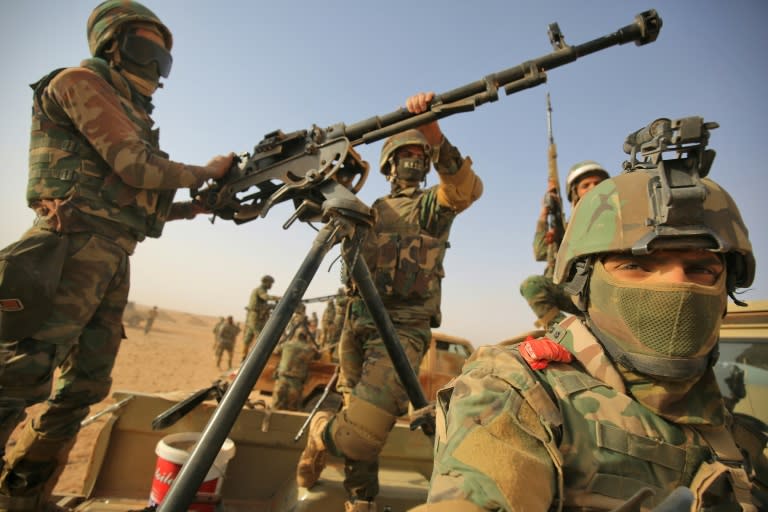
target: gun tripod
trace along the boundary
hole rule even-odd
[[[335,181],[329,181],[321,186],[325,199],[321,205],[302,203],[287,225],[297,218],[308,208],[319,209],[326,224],[319,230],[307,255],[260,334],[253,349],[246,358],[237,376],[229,387],[205,428],[200,440],[181,470],[159,508],[160,512],[170,512],[187,509],[247,400],[286,326],[329,250],[336,244],[345,240],[344,261],[352,271],[352,278],[378,329],[397,373],[415,409],[422,409],[428,405],[415,373],[410,364],[401,345],[395,328],[374,285],[368,266],[360,254],[360,246],[372,223],[371,210],[350,191]],[[412,427],[420,427],[429,437],[434,434],[434,417]]]

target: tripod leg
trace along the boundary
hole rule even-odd
[[[395,369],[415,409],[421,409],[427,406],[428,404],[417,377],[403,349],[393,323],[373,282],[368,266],[362,257],[355,257],[353,261],[348,261],[345,255],[345,262],[353,269],[352,276],[357,287],[381,335],[388,353]],[[435,427],[433,421],[431,425],[427,422],[421,425],[425,433],[429,436],[433,436]]]

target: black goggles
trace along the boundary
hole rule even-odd
[[[135,34],[128,34],[123,37],[120,49],[122,55],[138,65],[143,66],[147,66],[154,62],[157,66],[158,73],[163,77],[168,78],[172,65],[172,57],[169,51],[163,47],[150,40]]]

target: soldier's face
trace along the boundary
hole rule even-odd
[[[718,254],[703,250],[689,249],[691,250],[666,250],[656,251],[648,255],[609,255],[602,261],[606,270],[614,279],[637,284],[689,283],[707,286],[713,286],[725,269],[722,259]]]
[[[581,179],[576,185],[576,192],[578,199],[580,199],[593,188],[603,181],[605,179],[599,175],[588,175]]]

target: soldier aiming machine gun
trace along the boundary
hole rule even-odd
[[[473,111],[477,106],[497,100],[499,87],[508,95],[545,83],[547,71],[574,61],[580,57],[617,45],[634,42],[639,46],[655,41],[662,26],[662,20],[653,9],[636,16],[634,22],[613,33],[576,46],[568,46],[556,22],[548,26],[553,52],[436,96],[425,113],[413,114],[403,109],[348,125],[341,123],[323,129],[317,126],[287,134],[279,130],[269,133],[223,177],[201,190],[192,190],[192,197],[204,204],[214,215],[240,224],[265,216],[274,205],[291,199],[296,209],[283,226],[287,229],[295,220],[324,222],[310,250],[235,378],[208,423],[188,462],[182,468],[160,507],[161,512],[186,510],[219,451],[291,316],[328,251],[337,243],[343,242],[342,254],[353,279],[383,338],[389,355],[415,409],[422,410],[428,406],[418,380],[403,351],[392,323],[375,288],[365,261],[359,257],[359,246],[373,222],[370,209],[355,196],[365,182],[370,167],[353,148],[357,145],[370,143],[457,113]],[[434,432],[434,417],[422,416],[418,427],[431,436]]]

